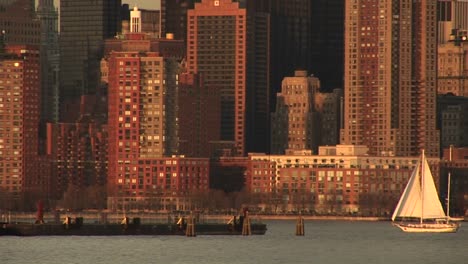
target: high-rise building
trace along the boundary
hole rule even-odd
[[[308,76],[307,71],[296,71],[294,77],[285,77],[283,80],[281,93],[278,93],[276,112],[272,114],[272,121],[271,152],[274,154],[284,154],[293,151],[300,151],[305,150],[317,152],[319,143],[320,135],[319,116],[315,109],[315,96],[320,88],[320,82],[317,77]]]
[[[346,1],[345,16],[345,79],[344,123],[341,132],[341,144],[366,145],[369,149],[369,155],[400,156],[417,156],[423,148],[428,156],[439,157],[439,132],[436,128],[437,47],[436,30],[436,0],[406,1],[397,0],[380,2],[358,1]]]
[[[321,82],[321,87],[322,91],[331,92],[336,88],[343,88],[344,40],[344,10],[345,0],[311,0],[310,31],[310,36],[311,40],[310,47],[311,58],[309,71],[319,78]]]
[[[179,124],[177,116],[178,104],[179,75],[181,69],[180,60],[183,55],[183,41],[151,38],[150,34],[141,31],[141,12],[131,12],[131,18],[130,33],[106,41],[105,48],[106,54],[101,63],[102,78],[103,82],[108,84],[108,131],[109,136],[108,173],[108,201],[110,206],[116,206],[125,200],[137,201],[146,199],[148,192],[154,192],[159,184],[157,179],[148,178],[139,168],[148,161],[150,163],[157,159],[177,155],[179,150],[178,129]]]
[[[62,102],[68,99],[78,98],[82,95],[94,92],[99,85],[99,74],[100,60],[103,54],[103,48],[104,40],[115,36],[120,30],[121,21],[120,18],[120,12],[121,0],[60,0],[60,100]]]
[[[228,0],[202,0],[201,3],[196,3],[194,9],[188,10],[187,57],[187,72],[202,74],[205,86],[220,89],[221,99],[221,119],[220,130],[221,140],[234,142],[236,150],[234,155],[243,155],[246,150],[246,106],[247,46],[247,10],[239,7],[239,3]]]
[[[3,192],[10,193],[17,199],[22,195],[39,194],[43,192],[44,183],[38,169],[38,128],[40,113],[40,75],[39,50],[37,46],[19,45],[7,45],[5,50],[0,51],[0,187]]]
[[[311,42],[311,9],[313,0],[259,0],[253,1],[239,0],[241,7],[246,7],[248,16],[247,21],[247,110],[247,152],[269,152],[270,140],[270,113],[275,111],[276,101],[276,93],[280,91],[283,78],[294,74],[295,69],[310,70],[310,56],[312,51]]]
[[[42,101],[41,108],[41,119],[43,120],[57,122],[59,117],[58,115],[59,109],[58,95],[59,89],[59,63],[58,28],[58,11],[54,6],[54,0],[39,0],[37,9],[37,13],[41,26],[41,97]]]

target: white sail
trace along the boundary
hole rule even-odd
[[[398,204],[392,216],[392,221],[397,217],[407,217],[428,219],[445,218],[446,216],[441,204],[427,160],[423,157],[417,164],[402,195]]]
[[[421,211],[422,207],[421,202],[422,202],[421,197],[421,193],[420,170],[421,164],[422,163],[418,162],[401,197],[397,206],[392,216],[392,221],[397,217],[421,217]]]
[[[446,215],[442,207],[435,185],[429,166],[425,158],[423,162],[424,164],[424,170],[423,177],[424,175],[423,183],[424,185],[422,189],[424,190],[423,197],[423,213],[421,217],[425,219],[446,218]]]

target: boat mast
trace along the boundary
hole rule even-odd
[[[448,172],[447,194],[447,222],[448,222],[450,218],[449,214],[450,210],[450,194],[451,176],[451,168],[449,167]],[[449,165],[450,167],[451,166],[452,158],[452,149],[453,145],[450,145],[449,152]]]
[[[424,173],[425,168],[425,164],[424,149],[422,151],[420,166],[421,166],[420,172],[421,170],[421,207],[421,211],[420,224],[424,223],[423,222],[424,210],[424,181],[425,171]]]

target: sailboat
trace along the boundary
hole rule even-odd
[[[392,216],[392,220],[393,224],[405,232],[414,232],[453,233],[457,231],[459,227],[459,223],[450,222],[450,217],[444,211],[438,195],[430,169],[423,150],[420,158],[414,170]],[[399,222],[394,221],[398,218]]]

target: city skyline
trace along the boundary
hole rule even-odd
[[[0,4],[0,25],[6,30],[1,39],[0,70],[5,78],[0,84],[0,152],[0,187],[11,193],[3,204],[12,208],[30,208],[38,198],[46,200],[48,207],[99,208],[119,209],[129,203],[136,208],[181,209],[193,208],[221,191],[245,202],[273,204],[280,200],[284,209],[295,210],[303,200],[316,209],[339,204],[340,213],[354,213],[376,196],[385,197],[389,209],[403,187],[408,175],[400,173],[414,166],[413,160],[423,149],[432,160],[438,186],[447,185],[446,173],[437,173],[456,166],[447,160],[446,147],[454,145],[458,150],[456,167],[461,160],[461,172],[453,174],[453,184],[459,191],[457,198],[467,190],[462,176],[468,167],[466,162],[468,105],[464,85],[468,63],[465,30],[451,31],[446,43],[438,45],[436,28],[428,26],[437,24],[437,0],[423,0],[412,4],[395,0],[368,5],[365,0],[328,6],[320,18],[313,19],[319,8],[325,8],[326,2],[303,0],[223,0],[179,1],[166,10],[146,10],[144,5],[134,9],[135,2],[116,0],[60,0],[63,6],[59,18],[51,6],[52,0],[40,0],[41,7],[35,15],[33,0],[9,0]],[[40,75],[26,67],[21,74],[14,67],[32,58],[21,49],[14,55],[7,52],[22,44],[33,44],[27,49],[39,59]],[[15,81],[24,77],[38,77],[34,87]],[[344,29],[336,23],[319,23],[329,18],[344,22]],[[318,36],[330,36],[330,42],[311,41]],[[79,193],[96,199],[79,199]],[[23,102],[24,110],[19,110],[16,102]],[[329,86],[322,90],[322,77]],[[436,90],[443,80],[444,90]],[[335,16],[341,9],[347,15]]]

